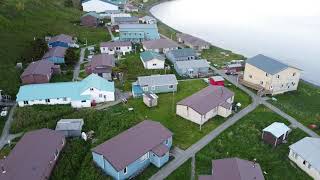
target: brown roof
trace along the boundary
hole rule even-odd
[[[57,46],[57,47],[50,48],[48,52],[44,54],[44,55],[42,59],[46,59],[52,57],[64,57],[67,49],[68,48],[62,47]]]
[[[24,71],[21,76],[21,77],[31,75],[37,74],[38,75],[47,75],[51,73],[53,66],[54,68],[54,63],[51,62],[47,60],[40,60],[38,61],[37,61],[30,63],[26,69]]]
[[[117,41],[113,42],[102,42],[100,43],[100,47],[106,47],[110,48],[119,47],[126,46],[130,46],[132,45],[131,42],[127,41],[129,42],[121,41]]]
[[[91,58],[93,59],[89,62],[89,65],[91,68],[102,67],[106,66],[113,67],[115,66],[115,59],[113,55],[103,54],[97,54],[99,55],[95,55]]]
[[[210,111],[211,110],[219,106],[223,106],[223,107],[227,106],[225,102],[226,102],[226,100],[235,95],[234,94],[234,93],[228,89],[222,86],[213,86],[211,85],[186,98],[176,104],[187,106],[191,108],[199,113],[203,115]]]
[[[55,42],[60,41],[58,42],[72,43],[73,39],[72,41],[72,36],[71,36],[64,34],[59,34],[61,35],[57,35],[53,37],[49,40],[49,43]]]
[[[173,135],[167,128],[163,126],[158,122],[146,120],[116,136],[102,144],[93,149],[93,152],[103,155],[106,160],[118,171],[122,170],[128,165],[136,160],[154,148],[162,143],[167,139]]]
[[[62,140],[65,140],[64,135],[55,131],[48,129],[41,129],[26,133],[20,140],[13,149],[10,153],[7,158],[1,161],[2,165],[7,173],[0,173],[0,180],[43,180],[47,177],[51,177],[50,176],[51,171],[55,163],[54,154],[58,148],[59,152],[63,147]],[[52,163],[49,162],[52,161]]]
[[[182,39],[182,40],[191,44],[195,46],[211,45],[209,44],[211,43],[205,42],[207,41],[201,39],[197,37],[195,37],[191,35],[182,33],[179,33],[178,32],[177,37]]]
[[[213,160],[212,163],[213,174],[211,176],[205,175],[207,176],[199,176],[199,180],[264,180],[264,179],[260,165],[257,163],[253,163],[253,162],[237,158],[227,158],[225,159]]]
[[[156,39],[158,40],[154,40],[144,41],[142,42],[143,46],[147,48],[148,49],[152,49],[169,48],[177,48],[178,46],[174,41],[166,39]]]
[[[169,151],[169,149],[166,145],[162,144],[161,144],[157,146],[152,149],[152,152],[156,154],[158,157],[162,157],[164,155]]]

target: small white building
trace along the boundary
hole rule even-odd
[[[150,51],[147,51],[140,53],[140,58],[143,64],[145,69],[164,69],[165,59],[163,56],[156,52]]]
[[[153,107],[157,106],[158,102],[158,96],[156,94],[147,92],[148,93],[144,93],[143,96],[143,102],[149,107]]]
[[[118,5],[117,5],[106,0],[84,0],[83,2],[82,0],[82,5],[83,11],[88,12],[96,12],[98,13],[103,12],[109,10],[117,10],[119,9]]]
[[[290,160],[291,160],[299,166],[305,172],[316,180],[320,180],[320,138],[305,137],[297,142],[289,146],[290,151],[288,156]]]
[[[102,54],[109,54],[111,55],[116,54],[120,54],[124,55],[128,53],[132,52],[132,46],[131,42],[120,41],[116,41],[114,42],[104,42],[100,43],[100,50]]]
[[[154,18],[150,16],[145,16],[140,18],[140,22],[146,24],[157,24],[157,20]]]

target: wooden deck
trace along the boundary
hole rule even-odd
[[[267,94],[271,94],[273,93],[269,90],[266,90],[265,88],[257,84],[252,83],[244,80],[242,75],[241,77],[240,75],[239,79],[239,83],[240,83],[245,86],[250,88],[256,90],[258,95],[260,96],[269,95]]]

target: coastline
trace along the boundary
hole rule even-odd
[[[167,27],[173,30],[177,33],[181,33],[181,31],[179,31],[170,26],[169,26],[163,22],[151,13],[151,11],[150,11],[153,7],[166,2],[174,1],[176,0],[160,0],[156,2],[145,7],[144,10],[148,15],[155,18],[158,22]],[[320,83],[319,85],[309,81],[301,78],[300,80],[304,82],[317,88],[320,88]],[[220,49],[220,47],[213,44],[209,42],[211,46],[219,47]]]

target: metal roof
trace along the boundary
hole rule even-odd
[[[177,37],[182,39],[183,41],[191,44],[195,46],[210,46],[210,43],[205,41],[204,40],[194,36],[187,34],[182,33],[178,33],[177,36]]]
[[[262,130],[268,132],[272,134],[277,138],[278,138],[283,135],[287,133],[287,132],[291,130],[290,128],[283,123],[275,122],[273,123],[267,127]]]
[[[165,75],[160,75],[142,76],[138,77],[138,85],[143,86],[155,86],[170,85],[174,85],[178,84],[178,82],[175,75],[173,74],[167,74]]]
[[[51,74],[52,68],[54,67],[54,63],[47,60],[38,60],[40,61],[31,62],[28,66],[24,71],[21,76],[21,77],[31,75],[46,75]]]
[[[48,52],[46,52],[42,58],[42,59],[46,59],[52,57],[64,57],[66,53],[67,48],[58,46],[56,47],[50,48]]]
[[[305,137],[297,142],[289,146],[289,148],[300,156],[309,163],[312,164],[310,165],[319,171],[320,171],[320,138]]]
[[[156,52],[152,51],[147,51],[140,53],[140,58],[145,62],[155,59],[162,60],[160,61],[165,61],[165,58],[163,56]]]
[[[124,29],[157,29],[157,25],[155,24],[120,24],[119,27],[119,31],[122,31]]]
[[[96,153],[100,154],[114,167],[116,171],[120,171],[133,162],[145,154],[161,144],[173,135],[169,130],[158,122],[146,120],[129,129],[101,144],[94,148],[92,151]]]
[[[197,55],[195,50],[190,48],[185,48],[181,49],[178,49],[169,51],[167,54],[170,54],[175,58],[185,57],[194,56],[196,57]]]
[[[64,34],[59,34],[61,35],[57,35],[53,37],[49,40],[49,43],[58,42],[56,41],[67,43],[72,43],[73,39],[72,41],[72,36],[71,36]]]
[[[83,119],[62,119],[57,122],[56,129],[54,130],[58,131],[61,130],[59,131],[66,130],[82,130],[82,125],[83,127],[84,123]]]
[[[162,144],[159,144],[159,145],[153,148],[152,151],[154,153],[159,157],[161,157],[166,154],[169,150],[169,149],[166,145]]]
[[[209,78],[212,79],[217,82],[218,81],[224,81],[224,78],[221,76],[213,76]]]
[[[198,68],[209,68],[210,66],[207,60],[203,59],[198,59],[200,60],[196,60],[180,61],[176,61],[175,63],[178,69],[182,68],[181,69]]]
[[[114,22],[117,23],[123,23],[121,24],[128,23],[134,23],[138,24],[139,22],[139,18],[137,17],[132,16],[134,17],[114,17]]]
[[[142,43],[143,47],[145,47],[147,49],[154,49],[171,48],[178,48],[178,46],[174,41],[167,39],[156,39],[158,40],[154,40],[144,41]]]
[[[88,65],[89,66],[93,69],[97,67],[106,66],[113,67],[115,66],[115,62],[116,60],[114,56],[113,55],[105,54],[97,54],[99,55],[94,55]]]

